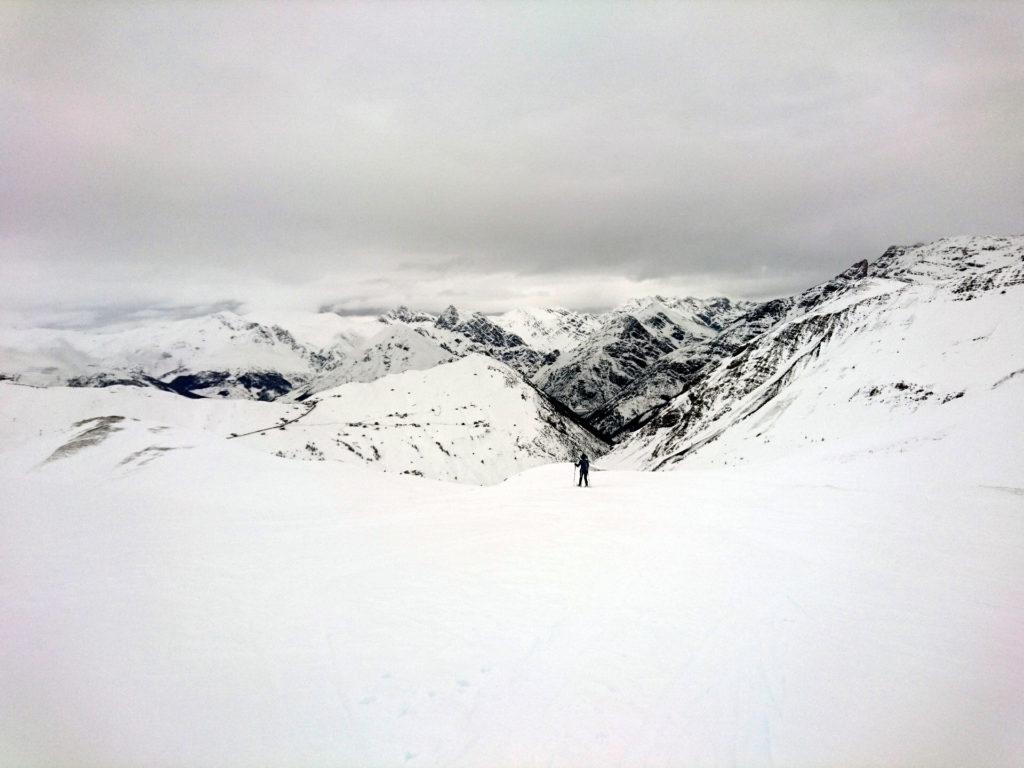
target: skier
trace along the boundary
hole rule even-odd
[[[589,465],[590,461],[588,457],[585,453],[581,453],[579,461],[575,463],[575,467],[579,467],[579,478],[578,487],[586,484],[586,487],[589,487]]]

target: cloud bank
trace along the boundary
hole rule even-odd
[[[1018,4],[751,4],[625,4],[10,3],[0,6],[0,294],[6,317],[78,316],[96,322],[149,307],[242,306],[334,307],[354,313],[402,303],[431,310],[453,303],[494,312],[519,304],[598,308],[649,292],[762,296],[797,290],[895,242],[914,242],[958,233],[1019,233],[1024,202],[1024,12]]]

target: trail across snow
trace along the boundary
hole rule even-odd
[[[572,487],[567,463],[531,470],[493,487],[460,486],[325,463],[291,462],[199,433],[146,465],[118,466],[113,459],[137,448],[141,425],[114,431],[101,444],[24,472],[4,474],[5,502],[0,510],[0,765],[229,766],[1017,765],[1024,759],[1024,511],[1017,479],[989,487],[885,475],[882,464],[826,472],[823,467],[766,465],[659,473],[593,472],[591,489]]]
[[[271,430],[278,429],[292,425],[300,421],[310,415],[315,409],[319,401],[311,401],[300,414],[290,419],[284,418],[276,423],[269,426],[240,433],[231,433],[227,439],[234,439],[241,438],[257,434],[263,434]]]

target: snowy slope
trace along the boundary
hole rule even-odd
[[[244,437],[262,449],[290,458],[363,463],[387,471],[469,483],[495,483],[532,466],[575,458],[582,449],[592,456],[604,454],[608,445],[558,411],[550,401],[513,370],[484,356],[473,354],[447,365],[378,378],[370,383],[351,383],[318,393],[303,403],[316,409],[285,430],[271,430]]]
[[[962,236],[941,239],[929,244],[910,246],[894,246],[868,267],[871,274],[911,283],[952,285],[953,293],[965,294],[975,290],[991,290],[1020,284],[1024,278],[1024,236],[1002,237],[982,237]]]
[[[643,370],[586,417],[594,427],[618,439],[656,417],[666,401],[696,386],[713,371],[722,359],[743,351],[751,341],[773,329],[808,316],[818,307],[862,286],[868,277],[897,280],[899,284],[918,283],[942,285],[946,291],[946,300],[965,300],[982,291],[1018,285],[1022,279],[1021,261],[1024,255],[1021,238],[962,237],[944,239],[928,245],[892,247],[874,263],[859,262],[834,278],[792,297],[786,297],[759,304],[746,303],[731,305],[744,311],[727,322],[716,336],[685,343]],[[626,308],[635,309],[650,299],[627,303]]]
[[[286,329],[300,343],[310,348],[323,351],[339,346],[351,348],[357,346],[380,331],[378,316],[372,315],[339,315],[333,312],[278,311],[260,311],[243,314],[245,319],[267,326],[278,326]]]
[[[559,350],[564,353],[574,348],[600,327],[601,320],[599,315],[560,308],[519,308],[488,318],[496,324],[521,338],[534,349],[545,353]]]
[[[519,471],[554,461],[568,460],[583,450],[595,458],[607,450],[606,444],[557,410],[549,400],[508,367],[480,355],[471,355],[447,365],[382,377],[368,384],[350,383],[322,392],[300,403],[210,399],[189,400],[163,392],[132,387],[86,388],[36,388],[0,382],[0,411],[29,432],[22,436],[45,448],[47,455],[32,455],[25,468],[36,465],[61,446],[94,428],[94,419],[113,419],[117,430],[144,424],[154,428],[144,455],[181,446],[169,440],[181,430],[201,432],[220,440],[231,438],[253,449],[285,459],[365,464],[386,472],[410,474],[469,483],[496,483]]]
[[[368,382],[390,374],[414,370],[424,370],[453,360],[457,356],[441,346],[428,335],[402,323],[384,324],[378,322],[374,328],[374,334],[356,344],[340,362],[313,376],[299,392],[302,397],[350,382]]]
[[[859,264],[834,280],[801,294],[782,321],[725,360],[661,410],[617,449],[615,461],[624,466],[665,467],[696,453],[734,457],[800,450],[809,441],[836,441],[844,452],[853,438],[895,457],[911,442],[944,441],[952,419],[994,430],[994,421],[1009,419],[1015,430],[1024,422],[1024,413],[1002,389],[1024,365],[1024,238],[1015,238],[989,251],[990,239],[947,241],[898,253],[891,251],[874,265]],[[959,261],[977,259],[961,270],[956,266]]]
[[[654,327],[647,324],[646,319],[661,317],[668,320],[688,337],[711,337],[733,322],[755,306],[757,302],[741,301],[736,302],[724,297],[701,298],[689,297],[669,297],[657,295],[631,299],[612,311],[632,315],[642,321],[648,329],[653,331],[661,327],[661,323]]]
[[[141,386],[148,376],[172,385],[179,376],[195,376],[208,381],[196,381],[190,388],[202,394],[219,394],[223,389],[237,395],[245,386],[239,377],[268,373],[286,379],[289,386],[305,380],[321,363],[316,350],[301,344],[286,330],[278,326],[261,325],[227,311],[197,318],[146,324],[125,329],[98,331],[40,329],[7,329],[0,332],[0,373],[25,383],[44,385],[63,384],[73,379],[78,385],[87,386],[113,379],[135,380]],[[251,396],[259,396],[261,389],[257,386]]]
[[[526,343],[523,339],[501,327],[479,312],[468,313],[459,311],[456,307],[450,306],[436,318],[428,315],[413,314],[409,317],[400,317],[398,321],[407,323],[454,356],[473,354],[483,354],[506,364],[528,377],[532,376],[545,361],[546,356]]]
[[[1019,606],[1024,559],[1023,464],[997,461],[1000,450],[1020,453],[1020,438],[1005,444],[1019,410],[1000,411],[990,441],[964,419],[951,422],[943,440],[908,445],[898,461],[852,442],[847,461],[835,462],[835,444],[808,441],[799,455],[780,454],[730,467],[686,465],[668,473],[595,472],[590,490],[570,488],[568,464],[539,468],[492,488],[444,484],[331,463],[281,461],[244,440],[225,441],[203,430],[132,421],[84,424],[65,434],[38,434],[37,420],[73,416],[56,408],[4,412],[0,418],[0,541],[0,691],[0,764],[16,766],[498,765],[613,766],[650,765],[1020,765],[1024,758],[1024,650]],[[1020,374],[991,389],[1009,407],[1022,401]],[[180,406],[278,408],[276,404],[165,399]],[[47,401],[69,391],[20,388]],[[46,462],[56,450],[92,430],[92,436]],[[961,462],[970,472],[945,471]]]
[[[583,437],[555,406],[503,364],[480,356],[320,392],[300,403],[185,398],[150,388],[36,388],[0,381],[0,766],[553,765],[1019,766],[1024,761],[1024,651],[1021,613],[1024,534],[1024,238],[958,238],[888,251],[796,296],[749,309],[702,342],[725,350],[613,452],[597,460],[590,489],[572,488],[567,462],[538,467],[488,487],[402,475],[406,469],[482,483],[567,455]],[[666,334],[625,312],[618,325],[637,335],[619,341],[671,349],[639,370],[688,362]],[[424,325],[450,333],[465,320],[411,315],[400,334]]]

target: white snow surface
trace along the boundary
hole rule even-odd
[[[211,315],[180,320],[152,322],[128,328],[103,330],[0,329],[0,364],[4,373],[17,374],[24,383],[45,385],[62,383],[71,376],[87,376],[115,371],[138,371],[157,378],[169,377],[173,374],[211,370],[267,370],[301,378],[309,373],[312,350],[298,343],[282,328],[260,324],[229,311],[223,311]]]
[[[100,388],[40,388],[0,382],[0,414],[9,415],[47,455],[78,434],[95,428],[95,420],[114,416],[116,430],[146,423],[153,436],[140,457],[148,462],[170,449],[178,450],[190,442],[183,431],[204,431],[215,439],[232,439],[282,459],[368,465],[378,470],[474,484],[495,484],[522,470],[554,461],[566,461],[584,451],[596,457],[608,447],[577,424],[552,411],[548,400],[507,366],[480,355],[473,355],[426,370],[385,376],[368,383],[349,383],[324,391],[301,403],[263,403],[240,399],[189,399],[155,389],[123,386]],[[26,468],[46,459],[45,455],[32,455]],[[18,414],[32,415],[19,421]]]
[[[506,365],[474,353],[447,365],[380,378],[368,383],[352,383],[318,393],[304,404],[314,409],[285,430],[268,430],[247,437],[261,447],[287,457],[365,463],[387,471],[469,483],[488,484],[499,482],[520,471],[546,463],[573,459],[583,451],[594,457],[606,452],[608,446],[572,421],[555,412],[547,399]]]
[[[336,346],[355,347],[380,331],[381,323],[376,315],[349,315],[343,316],[333,312],[312,312],[275,310],[251,312],[243,315],[246,319],[265,325],[275,325],[285,328],[301,343],[314,349],[325,350]]]
[[[332,368],[316,375],[299,391],[305,393],[318,392],[351,382],[370,382],[383,376],[414,370],[424,370],[454,360],[453,354],[442,348],[438,343],[405,324],[384,324],[377,322],[372,335],[362,340],[357,340],[347,356]]]
[[[517,335],[533,348],[548,353],[556,349],[565,352],[577,346],[601,326],[601,316],[562,308],[526,308],[514,309],[499,315],[490,316],[492,321],[508,331]]]
[[[671,472],[592,471],[589,490],[571,486],[572,465],[552,463],[486,488],[444,483],[337,464],[280,460],[246,439],[226,440],[203,425],[218,406],[264,409],[278,404],[190,401],[149,391],[162,408],[199,406],[195,422],[172,424],[161,414],[69,425],[83,410],[54,395],[103,394],[94,390],[34,389],[6,384],[0,390],[0,542],[0,766],[300,766],[963,765],[1016,766],[1024,760],[1024,467],[999,455],[1018,456],[1024,374],[995,385],[984,407],[1004,406],[986,426],[952,418],[939,439],[909,441],[895,456],[852,438],[838,462],[834,444],[809,441],[799,453],[757,453],[737,466],[687,461]],[[31,410],[8,396],[14,389],[44,398]]]

